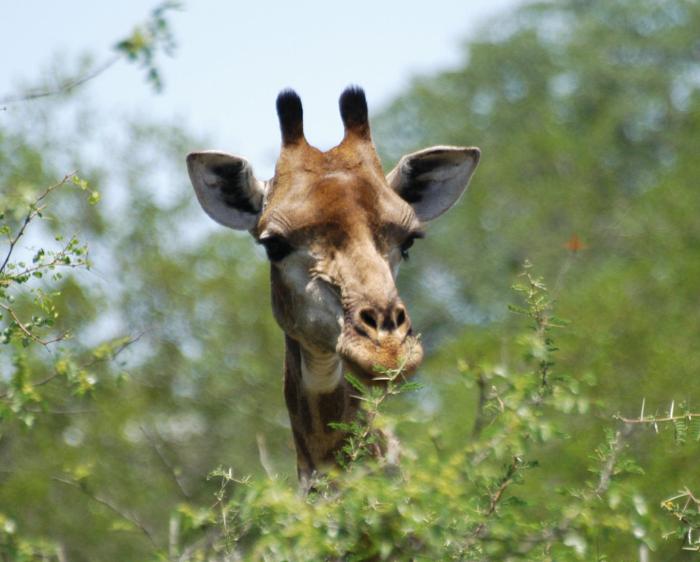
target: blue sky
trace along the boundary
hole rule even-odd
[[[403,88],[412,76],[454,66],[462,59],[461,43],[490,17],[521,4],[523,0],[447,0],[392,2],[361,0],[346,3],[313,1],[275,2],[268,0],[235,3],[218,0],[191,0],[170,17],[178,44],[174,59],[163,59],[164,93],[156,95],[145,85],[138,68],[121,62],[87,86],[101,108],[111,111],[176,118],[195,132],[212,139],[213,146],[192,148],[216,148],[248,156],[262,178],[271,175],[280,140],[273,102],[280,88],[295,87],[304,101],[306,134],[311,142],[324,149],[339,142],[342,130],[337,108],[337,96],[348,83],[364,86],[372,112],[378,110]],[[70,61],[89,51],[98,61],[109,57],[111,46],[145,18],[157,2],[151,1],[24,0],[4,3],[0,25],[0,97],[16,92],[22,83],[33,83],[56,61]]]

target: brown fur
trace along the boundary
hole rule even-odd
[[[336,454],[342,447],[345,436],[345,432],[332,428],[329,424],[333,422],[350,423],[356,415],[359,404],[347,382],[343,380],[337,388],[326,394],[312,394],[305,391],[301,376],[301,361],[299,343],[287,337],[286,344],[284,386],[286,403],[290,416],[297,455],[297,465],[300,479],[307,480],[317,470],[336,462]]]

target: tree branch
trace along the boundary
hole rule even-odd
[[[615,434],[610,453],[600,473],[598,485],[595,490],[595,494],[599,496],[607,491],[609,487],[616,463],[624,445],[624,440],[631,431],[630,427],[623,430],[618,430]]]
[[[480,372],[477,379],[478,397],[477,409],[472,432],[472,436],[476,438],[480,436],[482,430],[485,422],[484,417],[484,409],[487,401],[486,390],[486,383],[482,372]]]
[[[132,515],[117,506],[109,500],[97,495],[93,494],[82,484],[73,480],[69,480],[54,476],[52,480],[77,489],[94,501],[102,505],[141,531],[148,539],[155,548],[160,548],[155,540],[152,532],[142,523]]]
[[[465,545],[468,546],[475,544],[478,540],[484,539],[488,533],[487,526],[489,519],[494,515],[508,488],[514,481],[516,475],[523,466],[523,460],[519,457],[515,456],[512,461],[508,466],[505,473],[501,478],[497,487],[490,495],[489,500],[489,506],[483,514],[483,520],[474,529],[466,540]]]
[[[112,58],[108,59],[93,69],[82,75],[68,80],[53,89],[31,91],[24,94],[14,96],[10,95],[0,99],[0,104],[8,104],[27,101],[69,92],[87,82],[95,78],[107,70],[117,62],[122,57],[115,54]]]
[[[273,478],[274,474],[272,467],[266,442],[265,435],[261,432],[256,432],[256,441],[258,449],[260,463],[269,479]]]
[[[53,191],[64,184],[75,175],[76,171],[74,171],[64,176],[62,180],[50,186],[30,205],[30,210],[25,217],[21,226],[16,236],[10,238],[10,245],[7,253],[0,268],[0,274],[3,273],[9,261],[17,243],[24,233],[28,225],[33,219],[43,209],[37,205]]]
[[[9,313],[14,322],[26,336],[35,342],[40,344],[45,347],[51,344],[65,339],[67,333],[50,340],[43,340],[31,332],[26,325],[21,322],[12,308],[4,304],[0,303],[0,307],[8,313]]]
[[[108,359],[112,360],[128,347],[139,340],[143,336],[143,331],[136,336],[130,338],[121,345],[108,357],[98,358],[94,358],[90,361],[83,363],[80,367],[81,369],[88,368],[99,362]],[[53,373],[38,381],[30,383],[32,387],[38,387],[47,384],[61,375],[55,371]],[[8,391],[0,392],[0,399],[4,398],[8,395]]]
[[[687,413],[687,414],[672,416],[667,416],[659,418],[655,417],[637,418],[632,419],[623,417],[619,415],[612,416],[616,419],[626,424],[651,424],[669,422],[684,420],[689,420],[695,418],[700,418],[700,413]]]
[[[191,495],[187,491],[181,481],[174,466],[171,464],[165,456],[156,440],[144,426],[139,426],[141,431],[158,457],[181,494],[186,499],[191,499]]]

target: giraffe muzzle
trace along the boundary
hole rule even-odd
[[[415,371],[422,360],[423,352],[419,339],[414,335],[410,318],[403,304],[398,298],[391,303],[383,307],[369,305],[357,306],[346,317],[346,322],[338,342],[337,351],[349,365],[352,371],[366,381],[379,382],[387,377],[387,370],[392,371],[400,370],[402,375],[408,375]]]

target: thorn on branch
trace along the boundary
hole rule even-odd
[[[655,426],[660,423],[665,423],[683,420],[690,420],[696,418],[700,418],[700,413],[688,413],[680,415],[670,415],[662,417],[648,416],[644,418],[628,418],[618,415],[613,416],[613,418],[626,424],[633,425],[645,424]]]

